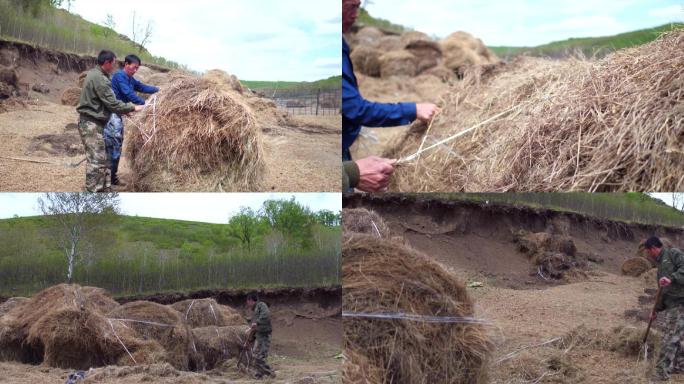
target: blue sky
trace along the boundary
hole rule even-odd
[[[127,215],[185,220],[218,223],[223,223],[242,206],[247,206],[256,210],[260,208],[265,200],[274,199],[290,199],[293,195],[297,201],[316,211],[323,209],[331,210],[336,212],[342,209],[341,204],[341,194],[337,193],[189,193],[120,193],[121,209]],[[15,215],[22,216],[30,216],[41,215],[36,201],[43,194],[35,193],[0,193],[0,218],[9,218]]]
[[[582,37],[610,35],[664,24],[670,22],[684,22],[684,0],[507,0],[431,0],[427,1],[405,0],[372,0],[366,7],[370,14],[441,38],[461,29],[483,39],[486,45],[533,46],[574,37]]]
[[[182,63],[197,71],[203,71],[216,68],[224,70],[246,80],[267,80],[310,81],[341,74],[341,4],[339,0],[259,0],[251,1],[229,0],[118,0],[114,1],[92,0],[75,0],[70,10],[92,22],[102,23],[109,13],[115,18],[117,32],[132,36],[132,11],[136,11],[136,18],[146,24],[149,19],[154,21],[154,34],[148,47],[152,54]]]

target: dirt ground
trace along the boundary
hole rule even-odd
[[[23,106],[15,106],[0,116],[0,191],[30,192],[59,191],[65,192],[80,191],[83,187],[85,172],[85,163],[75,167],[68,166],[84,159],[82,145],[75,125],[78,117],[73,107],[59,105],[50,101],[36,100]],[[339,191],[341,176],[339,163],[340,155],[341,116],[297,116],[292,118],[293,126],[264,127],[264,145],[267,168],[265,185],[268,191],[283,191],[292,192],[321,191],[334,192]],[[120,168],[120,176],[125,182],[129,181],[130,168],[124,151]],[[67,143],[66,147],[58,144]]]
[[[402,235],[409,245],[433,257],[447,269],[468,283],[482,283],[482,287],[469,289],[476,302],[476,317],[492,321],[490,332],[496,346],[490,371],[490,382],[504,384],[543,383],[647,383],[646,373],[652,361],[644,362],[618,352],[580,345],[565,349],[558,342],[536,347],[540,344],[567,335],[571,331],[582,327],[610,332],[614,327],[623,326],[643,334],[647,325],[645,320],[653,304],[655,281],[648,281],[643,277],[621,276],[620,267],[623,261],[634,256],[640,240],[658,229],[635,226],[626,226],[623,235],[609,229],[609,223],[577,220],[577,216],[556,215],[547,211],[507,211],[489,206],[442,204],[434,201],[412,202],[410,198],[404,200],[376,198],[345,198],[344,208],[363,207],[376,211],[388,223],[393,235]],[[545,231],[565,226],[580,251],[593,251],[602,258],[603,263],[590,263],[587,278],[567,281],[546,281],[536,274],[525,255],[517,251],[512,235],[516,230]],[[684,384],[684,375],[675,375],[670,382]],[[668,233],[678,245],[681,239],[675,234]],[[660,328],[660,319],[656,324],[656,329]]]

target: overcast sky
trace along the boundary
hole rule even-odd
[[[496,0],[372,0],[367,4],[366,8],[372,16],[382,18],[439,37],[443,37],[460,30],[468,32],[482,39],[489,46],[533,46],[574,37],[582,37],[611,35],[638,29],[648,28],[671,22],[684,22],[684,0],[510,0],[506,1]]]
[[[336,212],[341,210],[341,194],[336,193],[192,193],[120,193],[121,210],[126,215],[218,223],[226,223],[229,217],[236,212],[242,206],[247,206],[256,210],[260,208],[265,200],[274,199],[290,199],[293,195],[297,201],[315,211],[326,209]],[[22,216],[33,216],[41,214],[36,201],[43,194],[35,193],[0,193],[0,218],[9,218],[15,215]]]
[[[152,19],[154,23],[154,33],[148,48],[151,53],[187,65],[192,69],[199,71],[217,68],[233,74],[244,80],[265,80],[310,81],[341,74],[341,2],[337,0],[258,0],[250,1],[228,0],[117,0],[113,1],[93,0],[74,0],[71,11],[92,22],[103,24],[107,14],[112,14],[117,25],[116,31],[131,37],[132,14],[135,9],[137,19],[144,23]]]

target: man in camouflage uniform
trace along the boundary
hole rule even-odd
[[[267,362],[268,353],[270,348],[272,330],[269,309],[265,303],[258,300],[258,296],[256,292],[252,292],[247,295],[246,305],[253,313],[251,321],[250,332],[253,334],[256,341],[255,365],[256,371],[256,378],[261,378],[265,375],[275,377],[275,374]]]
[[[112,113],[123,114],[142,110],[144,106],[136,106],[131,103],[124,103],[118,100],[112,91],[110,75],[114,71],[116,64],[116,57],[113,52],[104,50],[98,54],[98,67],[89,71],[85,79],[78,106],[79,120],[78,126],[80,135],[85,148],[86,158],[86,178],[85,189],[89,192],[111,192],[110,173],[110,162],[107,155],[104,138],[104,127],[109,120]]]
[[[681,341],[684,336],[684,254],[678,248],[665,248],[659,238],[654,236],[647,239],[644,245],[649,258],[656,262],[658,283],[661,288],[661,298],[656,307],[656,311],[665,311],[665,320],[663,340],[661,350],[657,361],[653,378],[654,381],[668,381],[672,372],[684,372],[684,349]],[[655,311],[650,315],[655,319],[656,315]]]

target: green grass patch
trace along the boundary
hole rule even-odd
[[[261,81],[239,80],[243,85],[251,89],[280,89],[287,90],[310,89],[330,89],[332,88],[337,89],[341,88],[341,75],[339,76],[333,76],[329,78],[311,82],[299,82],[277,81]]]

